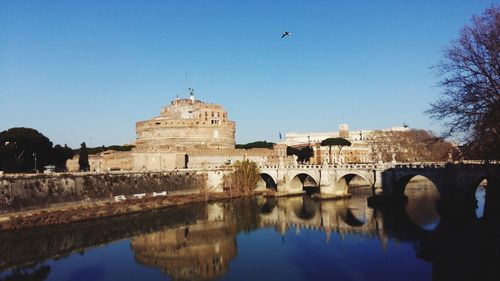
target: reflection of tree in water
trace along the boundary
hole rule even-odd
[[[51,271],[51,267],[47,265],[38,264],[30,265],[13,269],[10,275],[3,277],[0,276],[0,281],[39,281],[46,280],[49,275]]]
[[[433,183],[425,177],[417,176],[412,179],[406,186],[404,195],[408,197],[408,202],[405,207],[408,217],[417,225],[426,230],[433,230],[438,224],[440,220],[440,216],[437,210],[436,205],[436,201],[440,199],[439,192]]]
[[[237,225],[237,231],[251,232],[259,228],[259,216],[258,216],[260,209],[258,205],[255,197],[243,197],[235,200],[231,200],[230,204],[228,205],[230,209],[228,216],[230,215],[230,220]]]

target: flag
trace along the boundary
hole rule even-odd
[[[281,141],[282,137],[281,132],[279,132],[279,138]]]

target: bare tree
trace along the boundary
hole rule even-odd
[[[251,195],[260,179],[260,174],[259,169],[256,163],[247,159],[243,161],[237,161],[233,164],[234,170],[229,176],[224,176],[224,185],[230,187],[230,193],[235,192],[238,194]]]
[[[500,159],[500,98],[500,66],[499,62],[500,42],[500,6],[496,5],[487,9],[482,15],[472,17],[472,26],[466,26],[461,30],[459,39],[452,41],[444,51],[444,58],[436,67],[441,78],[439,85],[443,90],[443,96],[431,105],[430,109],[425,112],[434,119],[443,120],[448,128],[447,136],[460,134],[468,149],[473,152],[473,156],[485,159]]]
[[[452,143],[436,136],[430,131],[412,129],[407,131],[375,131],[367,141],[372,150],[371,158],[376,159],[380,156],[382,161],[387,162],[393,161],[393,157],[399,162],[432,161],[448,161],[451,153],[453,155],[457,154],[457,149]]]

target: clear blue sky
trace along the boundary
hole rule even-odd
[[[237,125],[237,143],[259,140],[278,141],[278,132],[336,131],[339,123],[348,123],[351,130],[385,128],[406,123],[411,127],[441,131],[440,124],[422,114],[439,95],[440,89],[436,87],[437,78],[430,68],[440,60],[443,47],[457,37],[461,27],[469,23],[472,15],[479,14],[496,1],[469,0],[315,1],[268,0],[238,1],[231,0],[177,1],[117,1],[0,0],[0,131],[19,126],[35,128],[57,143],[78,147],[83,140],[92,146],[129,143],[135,139],[135,122],[159,115],[160,109],[178,95],[186,95],[188,86],[194,88],[198,99],[223,105]],[[279,38],[284,30],[293,34],[285,39]]]

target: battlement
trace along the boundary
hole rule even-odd
[[[278,156],[278,151],[272,149],[260,148],[248,149],[224,148],[222,149],[187,149],[186,152],[188,155],[197,156],[217,156],[221,155],[226,156],[245,156],[249,157],[256,156],[266,157],[267,156]]]

